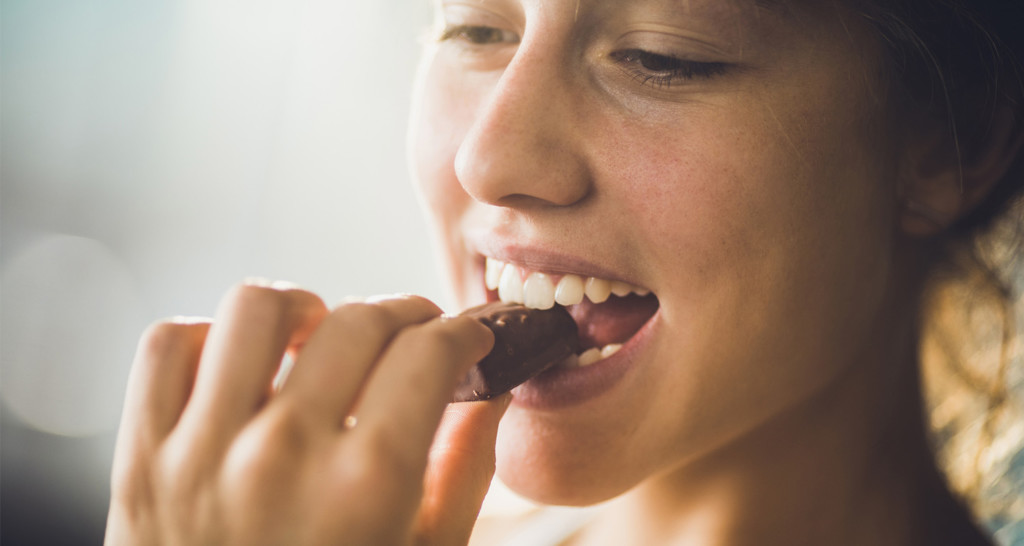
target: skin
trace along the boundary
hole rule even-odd
[[[438,9],[443,25],[500,29],[501,35],[457,34],[431,48],[424,63],[411,135],[414,171],[434,222],[455,292],[464,306],[482,301],[481,253],[545,272],[575,272],[550,254],[598,263],[613,276],[651,289],[661,302],[656,334],[624,380],[597,398],[549,412],[513,403],[498,431],[497,473],[513,490],[543,503],[586,505],[623,495],[580,543],[760,543],[805,544],[910,543],[921,538],[920,491],[938,489],[937,478],[908,470],[931,467],[917,407],[914,311],[921,278],[913,241],[902,228],[920,221],[901,208],[902,185],[916,182],[913,160],[891,115],[879,49],[859,20],[833,5],[819,6],[820,11],[756,7],[747,2],[443,2]],[[613,54],[628,47],[730,67],[718,75],[655,85],[633,76]]]
[[[1005,154],[960,170],[937,138],[907,129],[893,114],[876,44],[856,18],[827,2],[813,12],[735,1],[489,0],[439,5],[447,39],[427,48],[410,133],[413,169],[461,306],[483,302],[483,254],[553,273],[599,274],[653,290],[661,304],[649,336],[621,379],[601,394],[557,409],[537,409],[507,396],[485,403],[447,404],[457,380],[494,344],[491,332],[473,320],[447,316],[425,299],[404,295],[328,307],[314,294],[292,286],[256,280],[230,290],[212,319],[173,319],[155,324],[139,342],[115,456],[106,544],[457,544],[466,542],[496,465],[506,484],[540,502],[583,505],[612,499],[606,515],[573,539],[577,544],[930,544],[937,525],[967,523],[962,513],[922,509],[931,498],[948,498],[924,442],[916,374],[916,312],[922,277],[918,238],[934,234],[969,208],[1006,162]],[[669,82],[648,77],[665,55],[719,67]],[[278,391],[270,386],[286,353],[296,364]],[[913,211],[942,210],[940,222]]]
[[[156,323],[143,335],[132,371],[114,461],[111,504],[104,544],[144,545],[149,544],[455,544],[466,541],[493,470],[493,460],[486,457],[508,398],[446,406],[458,378],[489,351],[494,339],[487,328],[471,319],[444,317],[432,302],[412,296],[395,296],[328,309],[315,294],[288,285],[260,281],[241,284],[226,295],[213,319],[173,319]],[[270,393],[271,382],[285,353],[293,354],[296,363],[281,390]],[[358,418],[355,427],[344,424],[350,414]]]

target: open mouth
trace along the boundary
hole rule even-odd
[[[581,353],[564,361],[562,366],[587,366],[615,354],[659,309],[658,299],[650,290],[624,282],[569,274],[552,274],[529,270],[487,257],[485,268],[485,279],[489,301],[499,300],[509,303],[520,303],[530,308],[547,309],[557,305],[566,307],[577,324],[581,346]]]

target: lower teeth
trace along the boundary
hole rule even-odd
[[[596,347],[590,348],[578,355],[571,355],[563,361],[562,366],[569,367],[582,367],[591,365],[599,361],[609,357],[616,353],[623,346],[620,344],[609,344],[600,348]]]

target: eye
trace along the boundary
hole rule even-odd
[[[513,32],[493,27],[473,25],[454,25],[445,27],[438,39],[440,41],[450,41],[454,40],[461,41],[474,45],[507,44],[515,44],[519,42],[519,36]]]
[[[613,52],[608,56],[624,67],[622,68],[643,84],[652,85],[656,87],[668,87],[682,80],[705,79],[724,73],[728,67],[727,63],[717,62],[699,62],[682,59],[668,55],[653,53],[638,49],[627,49]]]

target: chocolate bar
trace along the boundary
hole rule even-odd
[[[489,354],[474,366],[456,390],[454,401],[469,401],[489,399],[508,391],[568,357],[579,352],[579,341],[576,323],[564,307],[558,306],[545,310],[531,309],[519,304],[493,302],[469,309],[461,314],[475,318],[492,330],[495,338],[494,346]]]

